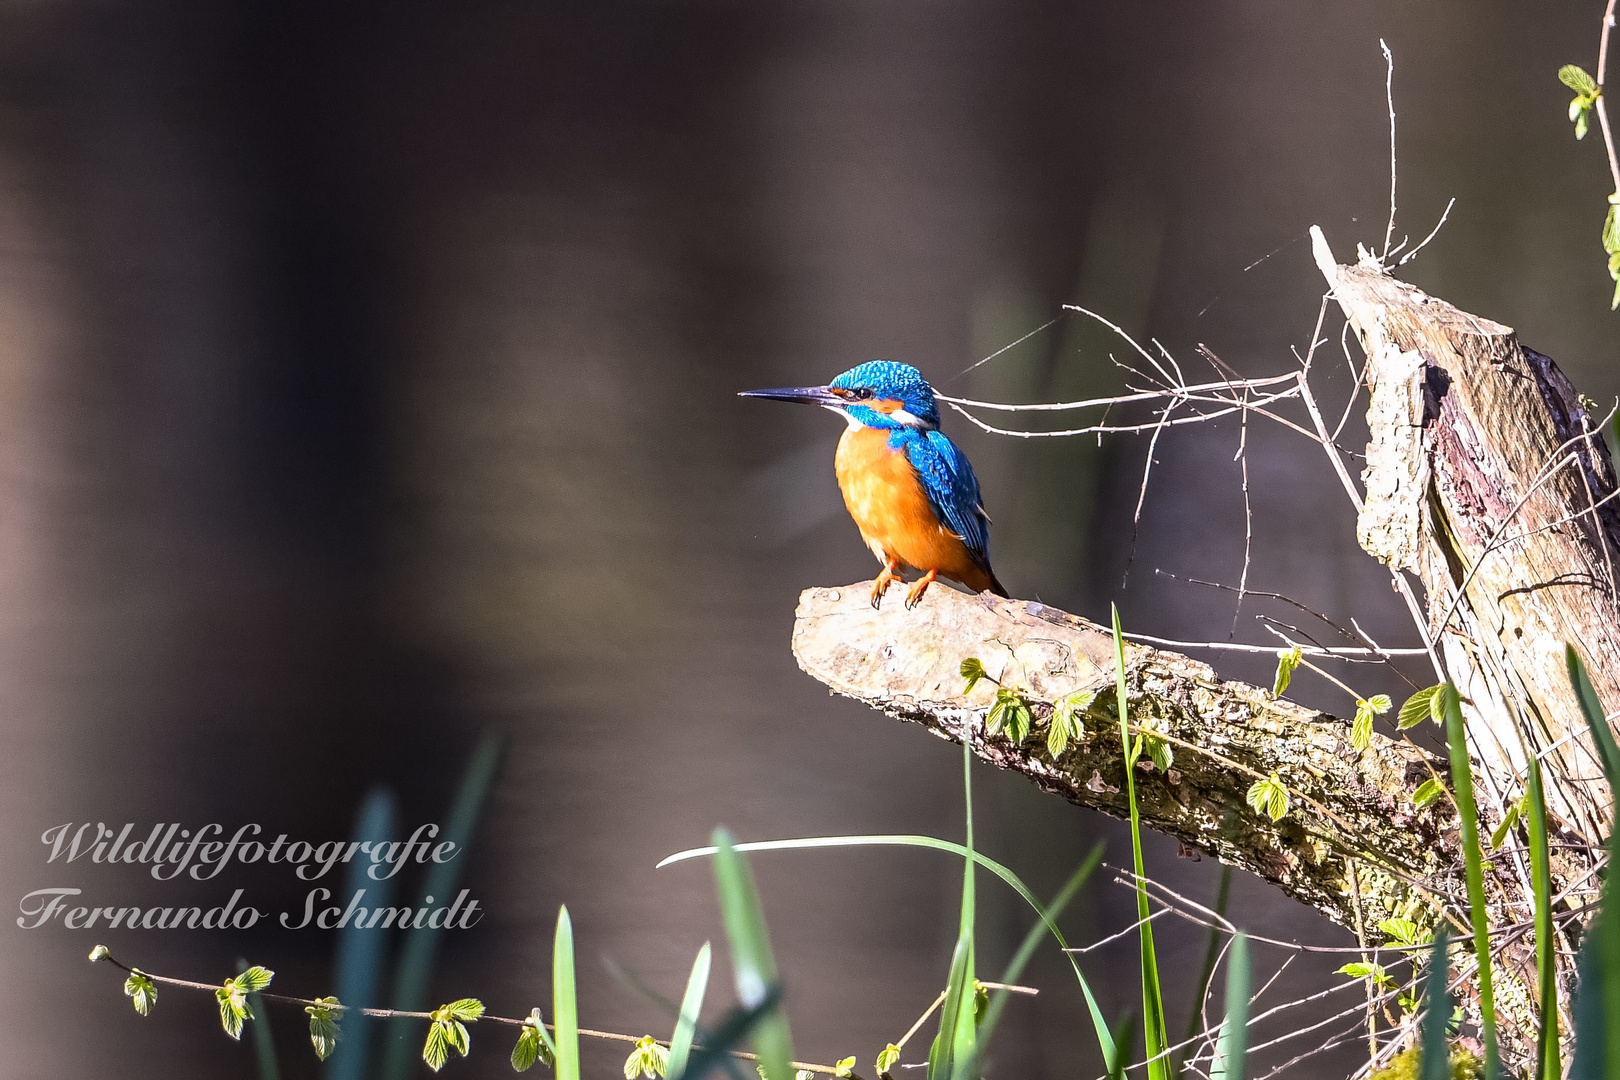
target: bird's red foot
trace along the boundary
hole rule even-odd
[[[893,562],[886,565],[875,580],[871,598],[871,605],[876,609],[880,608],[882,598],[889,587],[895,582],[901,580],[898,562]]]
[[[908,610],[914,608],[919,602],[930,584],[937,579],[937,570],[930,570],[909,589],[906,599],[905,605]]]

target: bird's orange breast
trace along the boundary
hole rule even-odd
[[[860,426],[846,430],[839,443],[834,468],[847,507],[865,541],[883,563],[896,561],[924,572],[932,570],[975,588],[983,588],[977,583],[987,579],[960,538],[942,523],[933,509],[920,480],[904,451],[890,448],[886,431]]]

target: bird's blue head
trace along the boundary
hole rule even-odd
[[[906,427],[936,429],[940,418],[933,390],[916,367],[895,361],[873,360],[859,365],[839,375],[829,385],[743,392],[742,396],[767,398],[821,405],[843,415],[853,424],[869,427],[891,429]]]

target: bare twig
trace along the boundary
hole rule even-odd
[[[1620,195],[1620,157],[1618,157],[1602,90],[1605,84],[1607,56],[1611,31],[1615,24],[1616,0],[1608,0],[1603,15],[1596,79],[1599,89],[1595,104],[1603,136],[1615,192]]]

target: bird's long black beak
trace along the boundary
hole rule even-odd
[[[811,386],[774,389],[764,389],[740,392],[739,397],[761,398],[823,406],[837,407],[845,404],[845,400],[832,392],[829,386]]]

